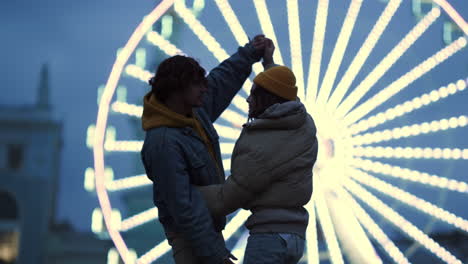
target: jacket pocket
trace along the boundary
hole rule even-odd
[[[206,185],[208,180],[209,180],[209,172],[208,167],[206,163],[198,154],[194,153],[192,153],[189,157],[189,167],[188,171],[190,176],[190,183],[196,185]]]

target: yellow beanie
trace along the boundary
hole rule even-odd
[[[293,101],[297,99],[297,94],[296,79],[293,72],[287,67],[283,66],[277,66],[270,68],[254,77],[254,84],[258,85],[272,93],[285,99]]]

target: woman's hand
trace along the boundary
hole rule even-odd
[[[275,46],[272,40],[268,38],[265,38],[264,41],[264,45],[263,64],[265,65],[272,64],[274,63],[273,56],[275,50]]]
[[[256,35],[250,42],[256,50],[259,55],[262,54],[264,54],[265,46],[265,36],[262,34],[258,34],[260,35]]]

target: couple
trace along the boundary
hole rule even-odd
[[[225,227],[227,215],[240,208],[249,209],[252,213],[245,225],[250,232],[243,263],[297,263],[303,254],[308,217],[304,205],[310,200],[312,193],[312,171],[317,155],[316,129],[313,120],[297,97],[294,74],[286,67],[274,65],[273,58],[274,46],[271,40],[258,34],[254,39],[206,75],[205,70],[192,57],[176,56],[166,59],[159,65],[155,75],[150,81],[152,89],[144,98],[142,125],[146,135],[141,155],[147,175],[153,182],[153,200],[159,212],[159,218],[171,246],[176,264],[203,264],[234,263],[235,258],[227,249],[221,232]],[[262,59],[265,71],[255,77],[253,86],[247,101],[249,105],[249,118],[243,129],[232,154],[231,175],[225,180],[218,135],[213,124],[230,103],[251,73],[252,65]]]

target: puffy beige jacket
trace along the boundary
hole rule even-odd
[[[213,215],[226,215],[240,208],[250,209],[253,213],[245,225],[253,232],[291,232],[304,236],[308,221],[308,215],[303,206],[310,200],[312,193],[312,170],[317,157],[318,146],[316,136],[316,129],[313,119],[306,111],[302,103],[298,101],[293,101],[280,104],[276,104],[267,109],[260,117],[245,125],[239,138],[235,145],[231,161],[231,174],[224,184],[205,186],[199,188],[207,203],[208,207]]]

